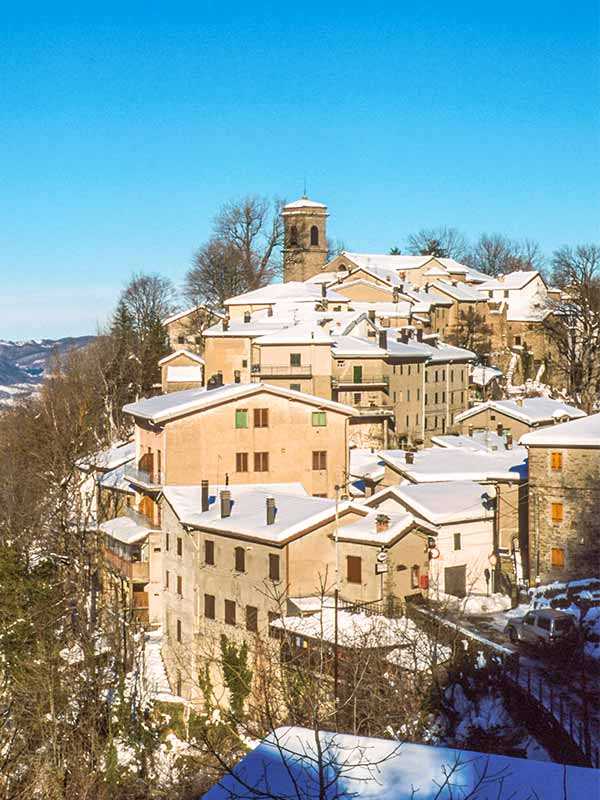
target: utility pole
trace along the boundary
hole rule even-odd
[[[336,730],[338,719],[338,698],[339,676],[338,630],[338,615],[339,593],[339,549],[338,545],[339,527],[339,495],[340,485],[335,485],[335,521],[334,532],[335,554],[335,577],[334,600],[334,697]]]

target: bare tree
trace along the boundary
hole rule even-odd
[[[253,196],[249,196],[223,205],[214,221],[213,235],[197,252],[185,281],[185,294],[193,304],[204,303],[214,308],[220,308],[227,297],[264,286],[281,274],[280,248],[283,243],[283,225],[281,217],[282,201]]]
[[[491,339],[492,329],[486,320],[485,315],[478,313],[474,308],[470,307],[466,311],[461,309],[458,314],[458,318],[456,324],[448,337],[451,344],[471,350],[479,354],[488,353],[491,348]]]
[[[597,402],[600,385],[600,246],[593,244],[562,248],[555,253],[552,261],[554,282],[563,290],[562,298],[548,302],[552,312],[544,321],[544,329],[552,345],[552,370],[564,379],[568,395],[574,400],[580,402],[589,413]]]
[[[451,258],[461,261],[467,253],[467,241],[461,232],[451,227],[441,226],[432,228],[424,228],[409,236],[407,241],[409,253],[413,255],[431,255],[441,258]]]
[[[534,241],[527,239],[521,241],[513,240],[501,234],[483,234],[465,256],[466,263],[485,274],[496,276],[519,270],[541,270],[544,265],[544,259],[539,245]]]

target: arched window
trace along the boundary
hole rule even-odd
[[[289,243],[293,246],[297,246],[298,244],[298,233],[296,225],[292,225],[290,229]]]
[[[318,246],[319,242],[319,233],[317,225],[313,225],[310,230],[310,242],[311,246]]]

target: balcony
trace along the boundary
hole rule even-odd
[[[162,487],[162,477],[161,473],[153,470],[144,469],[132,463],[124,465],[124,476],[135,485],[150,491],[159,491]]]
[[[149,561],[132,561],[118,555],[106,547],[104,549],[104,556],[105,562],[109,569],[117,574],[134,582],[147,583],[149,580]]]
[[[375,417],[381,417],[394,416],[394,412],[392,406],[382,405],[373,405],[360,405],[352,406],[356,416]]]
[[[270,377],[285,378],[289,378],[293,377],[300,378],[312,378],[312,369],[311,365],[298,365],[293,366],[289,365],[275,366],[262,366],[258,364],[254,364],[251,368],[252,376],[257,375],[266,378]]]
[[[373,377],[364,377],[359,380],[355,380],[347,378],[332,377],[331,381],[332,389],[336,390],[359,391],[366,391],[381,390],[389,394],[389,376],[375,376]]]

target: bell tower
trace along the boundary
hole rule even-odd
[[[328,215],[327,208],[324,204],[313,201],[304,196],[298,200],[284,206],[282,212],[284,231],[284,248],[283,252],[284,274],[284,282],[291,281],[304,281],[320,272],[327,259],[326,219]]]

